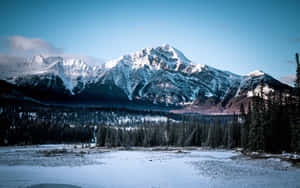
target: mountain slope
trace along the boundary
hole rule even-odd
[[[181,52],[175,48],[169,45],[164,45],[154,48],[146,48],[132,54],[123,56],[117,59],[98,66],[90,66],[80,59],[56,57],[50,57],[36,56],[26,59],[22,59],[10,64],[0,62],[0,68],[1,72],[0,79],[8,82],[22,88],[28,88],[27,95],[36,99],[44,101],[65,101],[84,104],[87,101],[96,103],[100,101],[104,103],[110,101],[117,103],[123,102],[130,103],[139,103],[141,102],[172,107],[183,107],[182,111],[211,113],[220,112],[225,112],[229,109],[237,109],[236,105],[247,100],[257,92],[259,91],[260,85],[263,79],[265,86],[264,91],[281,90],[291,89],[290,87],[280,82],[261,71],[257,71],[244,76],[237,75],[227,71],[222,71],[206,65],[195,64],[190,60]]]
[[[122,89],[127,95],[129,100],[143,100],[150,101],[155,104],[159,103],[167,105],[180,105],[185,103],[194,101],[199,95],[212,96],[217,93],[221,96],[225,95],[228,88],[235,80],[241,80],[240,76],[228,72],[220,71],[206,65],[202,65],[194,64],[178,50],[168,45],[164,45],[156,48],[147,48],[133,54],[124,56],[116,60],[111,61],[105,64],[106,69],[105,74],[101,75],[96,82],[103,83],[110,81],[116,86]]]

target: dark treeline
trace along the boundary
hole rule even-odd
[[[80,107],[76,108],[72,107],[54,106],[48,106],[30,103],[21,103],[15,100],[6,100],[0,99],[0,145],[32,144],[55,143],[78,142],[87,142],[94,141],[95,128],[101,125],[133,126],[145,124],[149,124],[152,119],[165,121],[168,115],[173,121],[181,121],[192,117],[198,121],[205,122],[213,121],[217,118],[212,116],[178,115],[170,113],[149,110],[139,111],[122,108],[118,109],[110,108],[86,108]],[[228,116],[223,116],[219,118],[221,124],[226,124],[226,122],[231,121],[232,117]]]
[[[1,140],[0,145],[13,145],[44,144],[53,144],[64,143],[87,142],[91,142],[94,137],[94,127],[83,126],[79,126],[73,127],[67,124],[53,123],[46,122],[35,119],[31,119],[23,117],[15,116],[11,113],[12,114],[1,114],[0,117],[1,126],[0,127],[0,136]]]
[[[167,116],[168,113],[159,111],[155,111],[147,110],[141,111],[123,108],[115,108],[93,107],[68,107],[64,106],[44,105],[33,103],[10,99],[10,100],[0,98],[0,114],[13,115],[13,116],[18,115],[22,118],[23,114],[25,119],[37,119],[44,122],[65,124],[65,123],[79,126],[89,124],[99,124],[104,122],[117,123],[119,117],[129,118],[133,120],[138,119],[146,115],[159,116]]]
[[[262,88],[259,95],[254,96],[251,104],[246,115],[242,109],[241,117],[242,117],[244,121],[241,131],[242,139],[241,146],[252,151],[259,151],[276,152],[287,151],[300,152],[300,128],[299,113],[300,105],[296,103],[297,97],[295,95],[291,95],[287,93],[277,92],[270,92],[265,95]],[[261,88],[265,87],[263,82],[261,87]]]
[[[112,111],[104,110],[104,111],[92,109],[74,108],[73,110],[61,108],[51,110],[47,108],[37,108],[28,112],[24,111],[22,107],[15,105],[7,105],[1,107],[0,118],[0,145],[31,144],[56,143],[73,142],[90,142],[93,138],[95,127],[109,125],[116,125],[120,127],[124,126],[124,127],[150,124],[151,122],[162,121],[168,116],[164,113],[155,112],[139,113],[124,110]],[[186,116],[171,114],[167,114],[173,119],[171,120],[180,122],[184,119],[189,120],[192,116],[199,122],[204,122],[215,121],[216,117],[212,116],[204,116],[198,117],[190,115]],[[233,118],[229,116],[220,117],[220,123],[225,124]]]
[[[90,142],[94,140],[95,131],[98,126],[100,126],[99,130],[108,125],[113,125],[119,127],[123,127],[127,130],[127,127],[143,127],[146,125],[162,125],[166,118],[165,114],[153,113],[139,114],[125,113],[123,110],[120,114],[116,111],[95,111],[76,109],[76,111],[56,110],[49,112],[43,110],[37,111],[25,112],[21,110],[16,106],[10,105],[2,108],[2,112],[0,114],[0,145],[33,144],[58,143]],[[185,116],[170,114],[169,113],[170,121],[175,122],[182,122],[182,120],[189,123],[191,118],[195,121],[204,123],[207,122],[212,122],[216,121],[216,116],[205,116],[197,117],[189,115],[190,116]],[[221,124],[225,124],[233,118],[229,116],[218,117],[218,122]],[[79,121],[75,124],[71,123],[75,121]],[[147,116],[149,119],[142,119]],[[158,123],[157,120],[161,120]]]
[[[258,150],[270,152],[279,152],[283,151],[300,152],[300,66],[298,53],[296,55],[297,67],[297,71],[294,90],[289,92],[280,91],[278,92],[270,92],[265,95],[263,88],[266,86],[262,80],[260,93],[254,96],[247,115],[245,113],[242,106],[241,115],[245,121],[242,130],[242,147],[252,150]]]
[[[165,123],[143,123],[132,126],[100,125],[97,132],[97,142],[98,146],[107,146],[111,147],[120,146],[142,146],[146,147],[150,146],[203,146],[229,148],[241,147],[251,151],[259,151],[276,152],[287,151],[300,152],[299,104],[296,103],[297,97],[281,92],[277,93],[271,92],[264,94],[264,84],[262,81],[260,94],[254,96],[252,102],[248,106],[248,110],[244,109],[244,105],[242,103],[239,115],[234,115],[231,121],[220,121],[217,117],[215,121],[200,121],[194,118],[187,118],[180,121],[171,121],[170,119]],[[245,111],[249,112],[246,115]]]
[[[231,148],[240,146],[241,140],[240,133],[241,125],[238,121],[238,117],[234,116],[232,123],[221,125],[221,120],[212,121],[209,123],[204,123],[194,119],[187,119],[181,122],[174,122],[169,120],[165,123],[151,123],[138,125],[134,127],[129,127],[107,126],[108,125],[99,126],[97,133],[97,146],[106,146],[110,147],[123,146],[127,147],[134,146],[152,147],[153,146],[203,146],[218,147]]]
[[[181,115],[160,111],[144,110],[137,110],[122,108],[115,108],[93,107],[72,107],[41,105],[40,104],[21,102],[17,100],[5,100],[0,98],[0,115],[14,116],[18,116],[21,118],[32,120],[37,119],[44,122],[58,124],[70,124],[79,126],[92,124],[94,125],[105,124],[109,124],[120,125],[119,121],[123,119],[127,119],[128,124],[132,124],[135,122],[143,121],[143,119],[147,116],[165,117],[169,116],[173,120],[181,121],[185,119],[193,118],[199,121],[208,123],[207,122],[216,120],[216,116],[210,115],[189,114],[185,114]],[[232,115],[223,115],[219,118],[222,124],[232,120]]]
[[[290,151],[295,152],[300,152],[300,66],[298,53],[296,55],[297,71],[294,90],[289,92],[280,91],[278,92],[270,92],[265,95],[263,88],[266,86],[262,80],[260,93],[254,96],[247,114],[246,116],[242,108],[242,116],[245,121],[242,131],[242,146],[250,150],[258,150],[270,152]]]

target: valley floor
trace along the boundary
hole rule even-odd
[[[84,188],[119,187],[173,188],[190,187],[226,187],[230,188],[239,187],[300,187],[300,169],[293,166],[289,163],[276,158],[260,159],[253,159],[233,150],[212,150],[200,148],[167,148],[134,148],[131,150],[125,150],[122,148],[108,149],[95,147],[82,149],[80,145],[39,145],[41,146],[7,147],[0,147],[0,187],[6,188],[17,187],[30,187],[34,188],[45,187],[75,188],[80,187]]]

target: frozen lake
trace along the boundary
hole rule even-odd
[[[48,184],[49,186],[44,185],[44,187],[71,187],[73,186],[50,186],[50,184],[66,184],[84,188],[97,188],[106,187],[111,188],[128,187],[165,188],[177,188],[187,187],[191,188],[208,187],[226,187],[230,188],[235,187],[270,187],[274,188],[289,187],[293,188],[300,187],[300,169],[293,167],[288,163],[273,159],[268,159],[252,160],[239,154],[238,152],[227,150],[184,150],[184,152],[172,151],[143,151],[142,149],[130,151],[110,150],[105,151],[97,149],[74,149],[74,146],[68,145],[44,145],[40,146],[14,147],[0,147],[0,187],[7,188],[14,187],[43,187],[38,184]]]

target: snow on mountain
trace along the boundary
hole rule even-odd
[[[256,70],[256,71],[251,72],[247,75],[252,77],[255,76],[261,76],[265,74],[264,72],[260,70]]]
[[[179,66],[187,66],[191,61],[184,56],[183,53],[167,44],[162,45],[156,48],[146,48],[133,54],[123,56],[115,60],[110,61],[105,64],[105,68],[109,69],[114,67],[120,63],[129,66],[133,69],[145,68],[149,68],[151,70],[155,70],[166,69],[176,71],[181,67]]]
[[[269,93],[274,91],[274,89],[269,87],[268,85],[266,86],[265,86],[262,88],[259,86],[258,86],[253,90],[247,92],[247,96],[250,97],[254,97],[252,96],[259,95],[261,91],[262,89],[263,91],[264,95],[265,94],[264,98],[267,98],[267,96],[265,95],[269,94]]]
[[[110,80],[118,87],[122,89],[127,95],[129,100],[140,99],[150,101],[154,103],[171,104],[178,104],[190,102],[196,99],[201,94],[208,96],[215,96],[217,91],[221,97],[225,95],[228,88],[234,80],[239,80],[240,76],[231,73],[218,70],[206,65],[193,64],[184,54],[175,48],[167,44],[156,48],[146,48],[132,54],[123,56],[115,60],[110,61],[105,64],[106,71],[104,75],[100,77],[102,84]]]
[[[37,55],[26,59],[22,59],[21,61],[12,61],[8,66],[3,63],[0,64],[1,72],[4,73],[0,75],[0,79],[5,80],[12,83],[17,84],[16,81],[21,79],[25,79],[28,77],[32,77],[33,75],[43,77],[48,76],[58,76],[63,82],[66,88],[73,94],[73,89],[77,86],[79,82],[85,85],[92,77],[92,72],[98,68],[94,67],[91,67],[80,59],[65,58],[59,57],[45,57],[41,55]]]
[[[130,101],[137,100],[141,100],[156,104],[175,105],[193,104],[196,100],[200,101],[209,98],[214,98],[218,101],[223,101],[224,106],[232,98],[239,96],[251,96],[251,91],[256,89],[263,79],[269,90],[281,84],[270,76],[261,71],[255,71],[244,76],[237,75],[227,71],[222,71],[209,66],[194,63],[190,60],[181,52],[172,46],[166,44],[155,48],[146,48],[132,54],[126,55],[116,59],[97,66],[90,66],[83,60],[79,58],[65,57],[45,57],[40,55],[25,59],[18,58],[8,64],[5,60],[0,60],[1,79],[17,85],[37,87],[46,87],[51,88],[59,86],[59,88],[64,87],[72,95],[77,95],[82,93],[86,95],[93,93],[93,96],[109,96],[112,98],[119,96],[125,96]],[[62,82],[63,86],[59,83]]]

